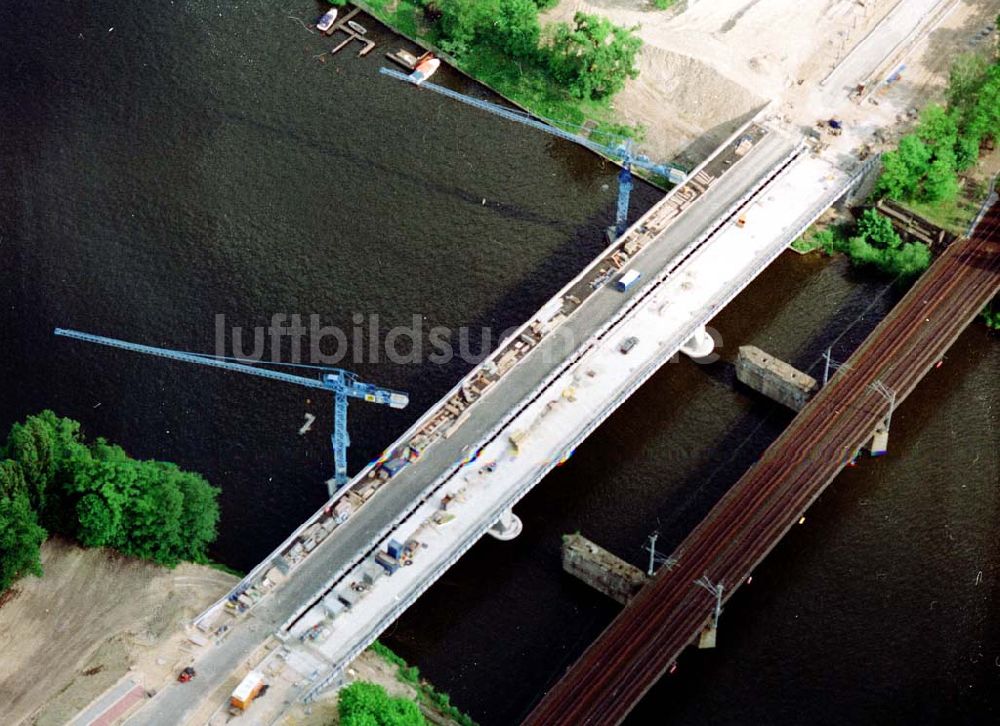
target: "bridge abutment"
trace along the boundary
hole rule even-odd
[[[624,605],[646,584],[648,578],[640,569],[628,563],[578,534],[563,536],[562,553],[563,569],[587,584]]]

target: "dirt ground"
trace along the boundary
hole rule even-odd
[[[672,10],[658,11],[649,0],[562,0],[544,19],[569,21],[577,10],[602,15],[623,26],[636,26],[644,44],[639,60],[640,74],[614,99],[617,112],[627,122],[643,124],[647,133],[641,149],[654,159],[675,159],[686,165],[696,164],[757,110],[770,103],[770,112],[796,125],[811,124],[822,111],[822,94],[815,93],[821,81],[894,9],[900,0],[817,0],[793,3],[786,0],[680,0]],[[1000,12],[999,0],[963,0],[908,60],[909,68],[893,90],[900,98],[896,109],[927,103],[927,92],[943,89],[951,57],[974,48],[969,40]]]
[[[209,567],[185,564],[172,570],[101,549],[87,550],[54,538],[42,545],[42,560],[45,571],[43,578],[28,577],[16,583],[0,610],[0,712],[3,724],[63,724],[132,669],[131,675],[138,683],[159,683],[196,647],[184,640],[182,623],[229,590],[237,578]]]

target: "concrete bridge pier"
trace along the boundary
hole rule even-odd
[[[878,424],[873,433],[869,448],[871,456],[881,456],[887,453],[887,449],[889,432],[889,417]]]
[[[513,513],[512,509],[506,509],[501,515],[499,519],[487,530],[490,535],[499,540],[504,541],[508,541],[513,539],[521,533],[523,526],[522,521]]]
[[[695,360],[706,357],[712,353],[715,347],[715,342],[704,326],[699,326],[688,340],[681,346],[680,351]]]

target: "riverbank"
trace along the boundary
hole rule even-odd
[[[566,89],[559,86],[536,59],[526,58],[515,61],[493,46],[481,45],[459,58],[442,50],[441,35],[427,20],[423,9],[413,0],[362,0],[354,4],[386,25],[396,33],[434,53],[471,79],[485,86],[518,107],[540,117],[565,123],[565,128],[575,132],[586,123],[594,131],[642,139],[645,133],[644,126],[620,123],[611,96],[599,100],[575,98]]]
[[[363,652],[350,665],[346,671],[351,683],[370,683],[382,687],[390,698],[404,698],[415,703],[428,724],[436,726],[477,726],[476,722],[452,704],[447,694],[439,692],[425,679],[421,678],[417,668],[409,665],[399,656],[377,640],[372,646]],[[296,702],[278,722],[283,726],[327,726],[338,723],[338,704],[340,691],[327,693],[308,707]]]

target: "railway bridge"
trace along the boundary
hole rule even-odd
[[[672,554],[672,567],[661,569],[545,696],[524,723],[552,725],[619,724],[640,698],[674,663],[687,645],[717,625],[720,609],[844,467],[872,438],[873,432],[891,413],[891,407],[906,398],[981,310],[1000,290],[1000,201],[992,206],[970,238],[957,240],[946,249],[896,307],[754,465],[719,502]],[[882,393],[887,389],[895,394],[888,399]]]

